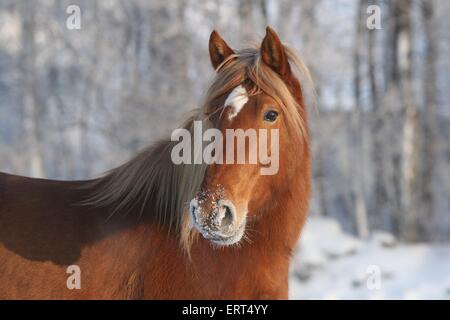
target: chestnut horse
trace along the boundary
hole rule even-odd
[[[214,30],[210,37],[209,50],[215,76],[202,107],[185,123],[184,128],[191,131],[196,119],[224,133],[226,129],[279,129],[279,170],[274,175],[261,175],[260,170],[265,164],[174,164],[170,155],[175,142],[167,138],[156,143],[129,161],[99,178],[87,181],[58,181],[29,178],[0,173],[0,299],[286,299],[288,295],[288,276],[290,260],[306,218],[310,196],[311,170],[307,116],[298,71],[308,73],[302,62],[287,46],[283,45],[275,32],[268,27],[260,47],[233,51]],[[246,97],[236,98],[236,89]]]

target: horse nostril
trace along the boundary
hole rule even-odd
[[[233,218],[230,207],[226,206],[225,207],[225,214],[221,222],[221,226],[225,227],[226,226],[230,225],[232,222]]]
[[[220,223],[221,228],[226,228],[233,224],[234,218],[234,214],[233,210],[230,206],[226,205],[223,206],[224,212],[224,213]]]

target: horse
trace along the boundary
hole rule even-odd
[[[287,299],[290,262],[307,216],[311,185],[311,165],[310,142],[302,76],[307,75],[307,68],[295,52],[282,42],[273,29],[268,26],[261,45],[234,51],[214,29],[209,40],[209,56],[216,73],[202,103],[181,126],[192,133],[194,121],[200,121],[207,126],[223,132],[228,129],[277,129],[279,133],[279,168],[276,174],[264,175],[259,171],[267,165],[263,163],[173,163],[171,154],[177,142],[168,137],[158,140],[127,162],[98,177],[83,181],[57,181],[0,173],[0,299]],[[246,157],[251,150],[245,146]]]

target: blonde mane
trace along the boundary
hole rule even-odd
[[[152,145],[124,164],[112,170],[101,177],[87,184],[93,194],[82,203],[98,207],[108,207],[111,211],[111,216],[119,212],[136,212],[141,216],[149,217],[160,224],[168,226],[169,231],[175,229],[180,238],[182,245],[189,251],[192,235],[187,209],[189,202],[200,188],[206,174],[207,164],[187,164],[175,165],[171,160],[171,150],[176,143],[167,138]],[[203,129],[217,126],[211,119],[211,115],[221,110],[223,106],[215,105],[222,97],[236,87],[245,82],[249,82],[254,86],[249,94],[257,94],[261,91],[269,95],[279,103],[288,122],[288,129],[292,135],[304,139],[308,134],[305,116],[307,114],[299,111],[305,106],[300,106],[304,101],[297,101],[281,78],[269,67],[262,62],[259,48],[251,48],[239,51],[229,57],[219,66],[212,84],[207,92],[202,108],[195,110],[194,115],[187,120],[183,127],[193,132],[193,124],[195,120],[203,122]],[[311,83],[310,73],[302,61],[287,45],[285,49],[292,69],[300,72],[303,79]]]

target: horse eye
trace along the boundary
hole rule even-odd
[[[264,120],[269,122],[273,122],[277,119],[278,115],[278,112],[277,112],[273,110],[271,110],[267,111],[264,115]]]

